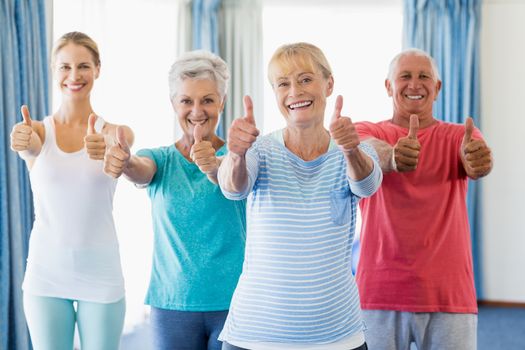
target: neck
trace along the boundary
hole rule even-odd
[[[393,124],[409,129],[410,125],[410,114],[402,113],[395,113],[391,120]],[[438,121],[433,117],[432,112],[428,113],[418,114],[419,124],[419,129],[424,129],[434,124]]]
[[[283,137],[285,145],[290,151],[302,159],[307,161],[316,159],[321,155],[327,152],[330,141],[330,137],[328,131],[321,125],[314,128],[295,128],[291,126],[286,127],[283,132]]]
[[[63,101],[58,110],[55,114],[55,118],[59,121],[66,124],[86,124],[90,114],[94,112],[92,108],[89,99],[84,101]]]

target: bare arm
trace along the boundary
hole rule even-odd
[[[137,185],[146,185],[150,183],[154,176],[157,170],[156,163],[151,159],[147,157],[143,157],[132,155],[129,160],[126,167],[124,167],[123,172],[125,178]]]
[[[381,140],[371,137],[362,141],[372,146],[375,150],[378,156],[379,160],[379,164],[383,172],[386,173],[396,171],[395,162],[393,154],[393,147],[387,143]]]
[[[253,114],[253,106],[250,96],[244,96],[245,116],[234,120],[228,132],[228,142],[227,144],[229,152],[223,159],[219,169],[219,183],[222,190],[232,193],[242,193],[247,190],[248,182],[248,175],[246,159],[246,153],[255,141],[260,132],[256,127],[255,120]]]
[[[224,158],[220,166],[219,171],[220,184],[222,189],[227,192],[236,193],[242,193],[246,191],[248,184],[248,174],[246,162],[246,158],[243,156],[239,156],[230,152]]]

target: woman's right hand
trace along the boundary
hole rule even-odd
[[[25,151],[29,149],[33,132],[32,122],[28,108],[25,104],[21,108],[21,113],[23,117],[23,122],[19,123],[14,126],[10,135],[11,147],[12,150],[18,152]]]
[[[229,152],[238,156],[243,157],[254,142],[259,134],[259,130],[257,129],[253,113],[253,104],[251,98],[245,95],[244,100],[245,114],[244,116],[233,121],[228,133],[228,140],[227,144]]]
[[[104,173],[114,178],[120,177],[128,165],[131,155],[130,150],[123,126],[117,126],[116,133],[117,143],[108,149],[104,157]]]

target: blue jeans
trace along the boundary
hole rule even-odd
[[[250,349],[246,349],[238,347],[237,347],[226,342],[224,342],[222,346],[222,350],[248,350]],[[366,342],[365,343],[357,348],[353,349],[348,349],[351,350],[367,350],[368,348]]]
[[[197,312],[169,310],[151,307],[151,326],[154,349],[159,350],[220,350],[222,345],[218,338],[227,316],[228,311]]]

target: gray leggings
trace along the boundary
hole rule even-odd
[[[409,350],[412,342],[416,345],[418,350],[446,350],[450,349],[477,350],[477,314],[443,313],[420,313],[377,310],[363,310],[363,317],[367,327],[365,334],[366,339],[371,349],[392,350]]]

